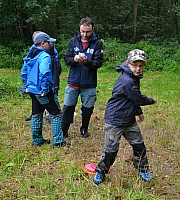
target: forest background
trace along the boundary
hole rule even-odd
[[[169,69],[179,65],[180,22],[180,0],[153,0],[149,1],[141,0],[109,0],[97,1],[93,0],[89,1],[75,0],[45,0],[41,1],[33,0],[0,0],[0,68],[21,68],[22,62],[22,57],[26,54],[27,50],[32,43],[32,33],[37,30],[45,31],[52,37],[57,38],[56,47],[62,59],[67,49],[68,40],[79,30],[79,22],[82,17],[87,16],[91,17],[95,22],[95,31],[104,42],[105,50],[105,66],[109,66],[109,61],[112,68],[114,64],[122,61],[133,46],[125,46],[123,52],[119,51],[119,46],[126,44],[135,44],[138,42],[144,43],[140,45],[138,43],[136,47],[141,48],[148,53],[149,59],[150,57],[148,70],[156,70]],[[169,62],[169,58],[174,61]]]

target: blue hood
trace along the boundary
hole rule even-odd
[[[28,88],[28,91],[35,94],[40,94],[44,93],[47,94],[52,88],[52,74],[51,59],[49,54],[45,52],[45,50],[41,48],[33,47],[28,54],[23,60],[24,60],[24,64],[21,71],[21,75],[25,88]]]

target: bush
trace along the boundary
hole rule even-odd
[[[0,45],[0,68],[6,68],[17,69],[21,69],[22,65],[23,65],[23,61],[22,58],[26,55],[27,49],[24,50],[19,53],[19,55],[15,55],[13,51],[14,50],[7,47],[3,46]]]
[[[104,61],[102,70],[110,70],[114,69],[117,65],[122,63],[123,61],[127,59],[127,55],[130,50],[137,48],[144,50],[147,54],[148,58],[146,69],[150,71],[175,70],[179,70],[180,62],[180,54],[179,43],[176,41],[165,41],[162,45],[158,40],[146,41],[141,41],[135,44],[123,43],[119,40],[115,38],[109,38],[102,40],[104,47]],[[27,53],[29,47],[22,50],[17,56],[14,52],[14,48],[11,49],[0,45],[0,68],[4,68],[21,69],[23,63],[22,59]],[[68,68],[67,67],[63,59],[64,55],[67,51],[69,39],[72,37],[69,35],[60,35],[55,44],[55,48],[58,50],[60,59],[61,59],[61,64],[64,69]],[[19,47],[16,49],[20,49],[24,47],[22,43],[20,43]],[[15,47],[16,42],[9,46]]]
[[[3,98],[12,98],[14,96],[18,96],[20,95],[20,91],[18,91],[18,90],[15,86],[9,85],[11,84],[7,81],[9,80],[0,76],[0,96],[1,100]]]
[[[136,48],[138,48],[142,49],[146,52],[148,57],[147,64],[147,70],[152,71],[174,70],[178,70],[180,68],[178,67],[180,64],[180,58],[179,61],[176,57],[178,54],[179,48],[179,44],[175,42],[165,42],[163,45],[158,43],[154,41],[155,42],[144,41],[140,41],[140,42],[136,44]]]
[[[148,56],[146,69],[148,71],[179,70],[180,61],[180,57],[177,55],[180,55],[180,51],[178,42],[174,41],[166,42],[163,44],[156,41],[141,41],[135,44],[123,43],[120,41],[116,39],[105,39],[107,40],[103,40],[104,46],[104,64],[103,66],[107,69],[114,69],[116,65],[120,64],[125,60],[127,59],[128,52],[136,48],[138,48],[144,50]]]

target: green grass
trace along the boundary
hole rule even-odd
[[[104,143],[103,122],[103,117],[106,103],[110,96],[115,82],[119,74],[114,71],[104,71],[99,70],[98,77],[98,91],[97,100],[89,129],[91,136],[86,139],[80,137],[79,130],[81,123],[81,118],[79,114],[80,102],[77,105],[74,122],[70,128],[70,135],[68,139],[72,144],[70,148],[53,149],[51,145],[46,145],[39,148],[35,148],[31,147],[31,135],[29,122],[25,122],[23,119],[31,114],[31,104],[29,96],[22,96],[17,94],[6,96],[1,99],[0,110],[1,115],[0,122],[0,199],[7,200],[13,199],[24,200],[35,200],[39,199],[48,200],[57,200],[61,199],[74,200],[136,200],[150,200],[179,199],[179,180],[180,176],[179,169],[179,156],[180,108],[180,77],[178,73],[158,72],[147,72],[141,83],[141,92],[157,100],[157,104],[151,106],[143,107],[145,117],[145,121],[140,124],[147,148],[147,151],[153,179],[151,182],[142,182],[139,178],[137,172],[133,167],[131,160],[132,154],[131,148],[123,138],[122,138],[119,152],[117,158],[108,175],[105,182],[98,186],[92,183],[93,175],[84,173],[83,170],[84,164],[92,162],[98,162],[100,158]],[[6,79],[11,87],[18,87],[22,85],[19,75],[19,71],[9,70],[0,70],[1,76]],[[59,96],[59,100],[62,107],[64,94],[68,73],[64,71],[61,76],[61,88]],[[48,124],[43,127],[43,133],[45,138],[51,138],[51,128]]]

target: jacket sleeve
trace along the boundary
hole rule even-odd
[[[84,65],[87,67],[92,69],[96,69],[100,68],[103,62],[103,45],[101,41],[99,39],[94,50],[93,55],[91,60],[88,60],[88,63]]]
[[[136,116],[143,114],[142,110],[140,106],[138,106],[137,109]]]
[[[55,65],[57,74],[58,74],[58,77],[62,72],[62,67],[60,61],[59,55],[58,52],[54,46],[53,53],[54,51],[54,56],[52,57],[51,55],[52,65],[52,69],[54,64]]]
[[[55,58],[59,58],[59,55],[57,50],[56,49],[55,47],[54,49],[54,54]]]
[[[27,65],[25,61],[21,70],[21,78],[23,82],[25,88],[27,88]]]
[[[45,56],[45,58],[44,56],[40,62],[39,66],[39,70],[40,76],[41,93],[47,94],[50,90],[52,85],[52,71],[51,60],[50,56]]]
[[[74,53],[74,49],[73,40],[71,39],[68,46],[68,51],[64,56],[64,60],[67,65],[72,66],[76,66],[77,64],[78,63],[74,62],[74,55],[75,57]]]
[[[154,100],[153,99],[141,94],[140,90],[135,86],[132,84],[126,84],[122,87],[124,95],[136,105],[138,106],[142,106],[149,105],[154,103]]]

